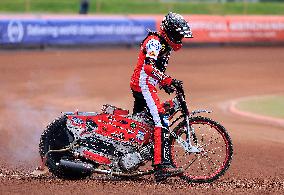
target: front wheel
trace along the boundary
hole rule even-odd
[[[223,126],[216,122],[210,119],[205,117],[198,116],[190,118],[189,122],[189,126],[194,130],[196,135],[195,144],[201,152],[197,153],[190,153],[185,150],[182,145],[179,144],[176,139],[172,138],[171,140],[172,146],[172,158],[173,162],[176,166],[184,169],[184,173],[180,176],[189,182],[200,183],[208,183],[213,181],[217,179],[224,174],[229,167],[232,159],[233,152],[233,148],[231,140],[226,130]],[[173,131],[180,137],[186,141],[185,122],[182,122],[178,125],[177,125]]]

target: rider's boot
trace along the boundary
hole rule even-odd
[[[165,180],[169,177],[176,176],[182,173],[184,171],[180,168],[178,168],[173,165],[171,155],[171,146],[169,138],[169,129],[165,127],[155,127],[154,136],[154,170],[155,170],[154,174],[156,182],[160,182]]]

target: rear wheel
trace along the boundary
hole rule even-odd
[[[217,179],[224,174],[229,167],[232,159],[233,152],[233,148],[231,140],[226,130],[223,126],[216,122],[208,118],[204,117],[196,116],[198,117],[191,117],[189,121],[190,127],[194,129],[196,136],[195,145],[200,149],[200,153],[190,153],[186,152],[182,146],[172,137],[172,156],[174,164],[178,167],[182,167],[184,169],[184,173],[180,176],[189,182],[202,183],[208,183],[213,181]],[[184,122],[181,122],[174,130],[175,133],[184,140],[186,140],[186,134],[184,130],[185,124]]]
[[[39,147],[39,151],[42,158],[44,158],[49,150],[57,150],[62,149],[69,145],[73,142],[73,137],[68,130],[66,126],[67,116],[63,116],[50,123],[44,131],[41,136]],[[46,165],[51,173],[60,178],[69,179],[79,179],[84,178],[91,175],[91,172],[84,173],[72,170],[65,167],[59,166],[60,159],[73,160],[74,158],[71,152],[66,151],[64,152],[54,152],[47,154]]]

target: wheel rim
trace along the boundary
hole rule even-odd
[[[225,171],[230,159],[230,146],[227,138],[225,134],[217,126],[204,121],[195,121],[190,124],[195,130],[198,142],[197,145],[201,152],[197,154],[190,153],[186,153],[182,146],[177,143],[176,140],[173,140],[172,149],[172,155],[174,163],[177,167],[181,167],[185,170],[182,176],[186,176],[189,179],[193,181],[212,180],[216,179]],[[186,139],[185,134],[181,136],[184,140]]]

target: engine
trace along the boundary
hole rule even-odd
[[[136,170],[143,162],[150,160],[152,160],[153,156],[153,145],[151,144],[149,144],[144,146],[137,152],[135,152],[127,153],[120,158],[119,163],[120,168],[124,171],[128,172]]]

